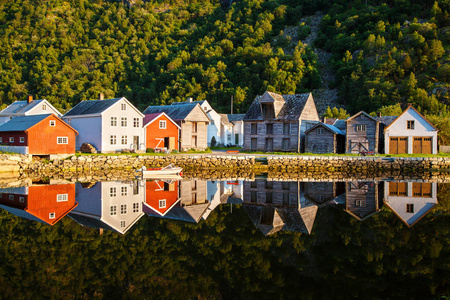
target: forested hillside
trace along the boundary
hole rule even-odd
[[[230,98],[234,96],[236,112],[244,112],[256,95],[268,90],[280,93],[298,93],[310,91],[323,87],[320,75],[321,67],[312,47],[332,52],[330,63],[336,73],[334,85],[339,91],[339,100],[351,114],[362,109],[370,112],[391,104],[411,102],[442,128],[448,123],[448,83],[450,76],[449,56],[446,51],[450,39],[449,22],[450,2],[446,0],[434,1],[405,0],[399,1],[366,1],[322,0],[318,1],[302,0],[239,0],[228,6],[222,6],[218,0],[136,1],[131,5],[123,1],[53,0],[0,0],[0,101],[5,105],[31,94],[49,100],[63,111],[85,99],[96,99],[101,91],[108,97],[125,96],[142,109],[148,105],[168,104],[177,101],[183,101],[189,96],[195,99],[207,99],[220,112],[229,112]],[[297,40],[307,37],[310,31],[308,17],[319,11],[324,15],[317,38],[313,43],[306,46]],[[293,39],[283,32],[288,28],[298,29],[298,39]],[[306,17],[306,22],[299,24],[301,19]]]

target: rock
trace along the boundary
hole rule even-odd
[[[83,143],[81,147],[80,148],[80,152],[85,153],[97,153],[97,151],[94,146],[88,143]]]

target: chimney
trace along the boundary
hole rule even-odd
[[[377,117],[381,117],[381,115],[382,117],[381,112],[377,112]]]
[[[33,96],[32,95],[28,95],[27,99],[27,103],[31,103],[33,100]]]
[[[193,99],[192,97],[188,97],[187,100],[187,102],[192,103]]]
[[[99,100],[104,100],[104,95],[105,94],[101,93],[99,95]]]
[[[328,117],[324,117],[323,119],[323,123],[326,124],[327,118]]]

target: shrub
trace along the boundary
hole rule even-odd
[[[146,153],[155,153],[153,148],[147,148],[146,151]]]

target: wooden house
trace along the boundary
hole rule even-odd
[[[152,106],[147,107],[144,113],[145,115],[150,114],[160,113],[164,112],[169,117],[180,126],[179,148],[182,152],[190,149],[203,150],[207,148],[207,125],[209,124],[210,120],[206,113],[198,103],[188,103],[183,105]]]
[[[180,126],[176,123],[168,116],[164,113],[156,113],[154,114],[149,114],[145,115],[143,123],[144,125],[145,134],[146,148],[164,148],[174,150],[179,150],[179,136]]]
[[[438,204],[437,197],[437,183],[433,182],[384,182],[385,186],[384,193],[384,204],[388,207],[409,227],[411,227],[432,210]]]
[[[125,98],[105,99],[100,94],[100,100],[95,100],[83,101],[79,103],[63,116],[63,120],[77,130],[79,134],[76,141],[76,149],[80,149],[83,143],[88,143],[93,145],[98,152],[107,153],[121,152],[125,150],[143,153],[146,149],[144,136],[143,121],[144,115]]]
[[[345,133],[335,126],[324,123],[318,123],[318,124],[309,129],[305,131],[305,145],[306,147],[305,152],[310,153],[345,153]]]
[[[28,186],[11,188],[0,189],[0,207],[13,214],[23,218],[47,224],[52,226],[58,222],[78,205],[75,199],[75,183],[66,183],[64,184],[40,184]]]
[[[54,114],[59,117],[63,115],[45,99],[37,100],[33,100],[33,96],[29,95],[26,101],[16,101],[11,104],[0,112],[0,125],[7,122],[15,117],[20,116],[27,116],[45,114]]]
[[[261,96],[257,96],[250,106],[244,118],[244,149],[256,151],[280,151],[303,152],[305,148],[305,131],[316,124],[319,120],[319,118],[313,98],[311,93],[291,95],[281,95],[267,91]]]
[[[14,118],[0,126],[0,150],[4,151],[24,154],[37,155],[68,154],[75,154],[75,138],[78,132],[69,125],[53,114],[41,115],[19,116]]]
[[[375,118],[363,111],[361,111],[346,120],[346,153],[361,153],[368,152],[379,153],[379,127],[380,122]]]
[[[315,204],[306,199],[301,191],[300,183],[295,181],[254,180],[256,181],[244,181],[243,196],[244,209],[250,218],[253,224],[266,236],[270,235],[282,230],[307,233],[310,234],[314,223],[318,208]]]
[[[375,182],[353,181],[351,182],[346,182],[346,206],[345,211],[357,219],[362,221],[368,218],[379,211],[379,205],[378,184]]]
[[[319,182],[305,182],[304,185],[305,194],[305,198],[319,206],[319,207],[325,204],[339,196],[345,193],[345,182],[321,181]]]
[[[438,149],[437,132],[438,130],[421,114],[410,105],[406,110],[384,129],[384,143],[385,153],[394,154],[411,154],[416,153],[437,154]]]
[[[145,200],[145,181],[140,180],[134,181],[118,181],[98,182],[93,185],[86,186],[81,183],[76,183],[76,189],[77,191],[76,198],[78,205],[75,209],[70,212],[69,216],[81,225],[93,228],[110,230],[117,233],[124,234],[133,227],[134,224],[144,215],[143,208],[143,203]]]
[[[146,193],[144,205],[147,208],[143,211],[149,215],[164,217],[180,200],[179,195],[179,181],[176,181],[169,183],[168,182],[155,180],[156,181],[146,181],[145,184]]]

